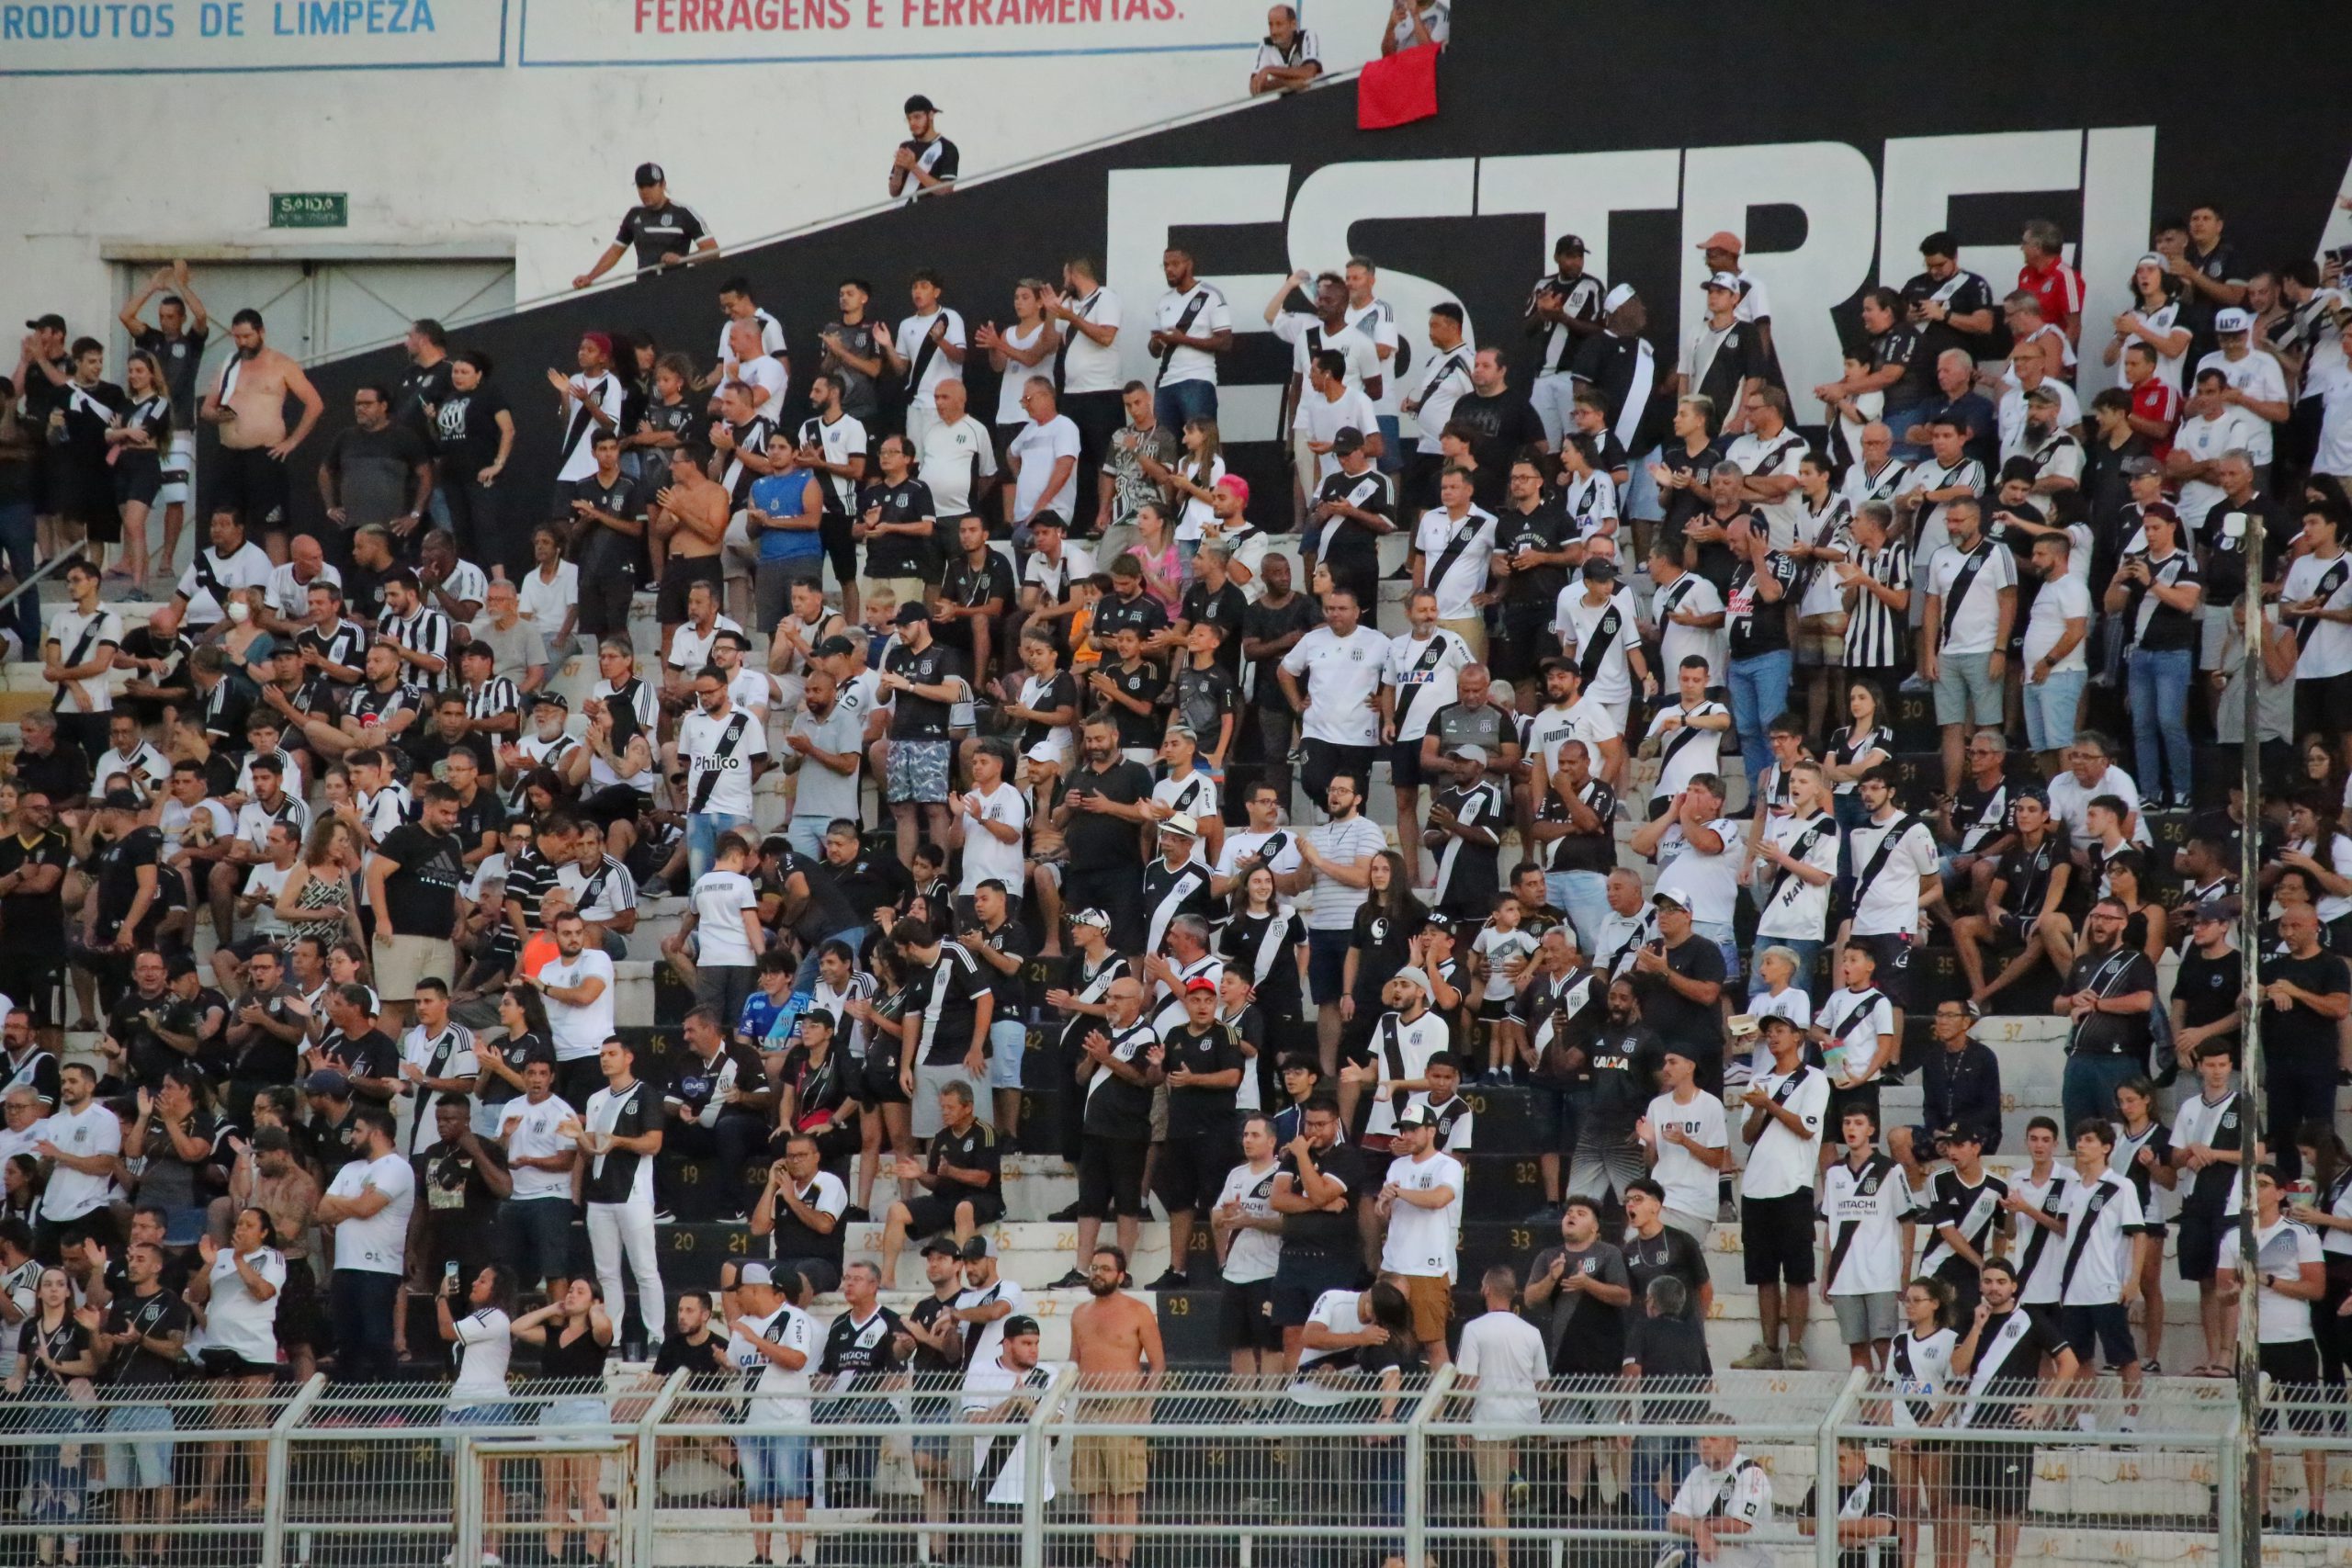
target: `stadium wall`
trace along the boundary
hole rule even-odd
[[[598,254],[632,197],[630,172],[643,159],[667,165],[673,190],[730,243],[779,233],[877,201],[908,95],[930,94],[968,173],[1006,166],[1241,97],[1264,22],[1264,0],[6,0],[0,4],[0,99],[9,109],[12,222],[0,229],[0,303],[8,321],[61,310],[80,333],[110,322],[130,282],[175,254],[209,263],[395,261],[511,265],[507,304],[561,289]],[[1376,51],[1386,0],[1303,0],[1334,71]],[[270,227],[275,193],[345,193],[349,224],[330,230]]]
[[[1890,27],[1883,8],[1844,0],[1806,8],[1802,26],[1775,24],[1750,6],[1687,5],[1666,25],[1653,8],[1521,0],[1465,0],[1441,77],[1442,115],[1396,131],[1359,132],[1350,85],[1245,107],[979,182],[950,200],[863,217],[732,257],[803,346],[828,314],[840,276],[867,275],[894,317],[909,271],[928,263],[950,273],[949,300],[976,321],[1003,314],[1013,282],[1079,247],[1099,251],[1133,322],[1151,308],[1163,244],[1182,242],[1228,296],[1242,340],[1225,368],[1227,439],[1269,438],[1287,351],[1259,326],[1264,298],[1291,266],[1329,267],[1355,250],[1380,261],[1382,291],[1416,334],[1429,303],[1459,298],[1477,341],[1509,344],[1522,378],[1532,369],[1519,311],[1559,231],[1586,237],[1591,271],[1636,283],[1651,301],[1653,342],[1679,343],[1701,280],[1697,239],[1721,227],[1747,234],[1749,267],[1771,288],[1781,355],[1804,422],[1820,414],[1804,389],[1831,378],[1860,289],[1912,276],[1920,236],[1948,227],[1962,240],[1962,264],[2007,287],[2022,220],[2049,216],[2075,238],[2093,324],[2117,312],[2154,216],[2218,199],[2243,255],[2283,259],[2352,242],[2352,216],[2335,203],[2352,186],[2352,107],[2327,51],[2271,51],[2261,85],[2214,109],[2210,15],[2179,0],[2157,0],[2126,29],[2100,11],[1995,0],[1970,13],[1973,51],[1945,34]],[[569,364],[571,341],[584,329],[639,328],[699,348],[718,322],[709,274],[687,272],[535,309],[463,334],[498,357],[521,417],[520,481],[530,495],[551,471],[557,427],[532,409],[538,366]],[[2291,0],[2249,0],[2232,16],[2236,37],[2293,37],[2309,14]],[[330,405],[394,360],[361,355],[326,369]],[[2051,71],[2001,68],[2001,39],[2030,39]],[[1128,333],[1131,369],[1147,375],[1140,332]],[[975,409],[992,411],[992,389],[976,385]],[[891,66],[892,81],[920,82],[920,71]]]

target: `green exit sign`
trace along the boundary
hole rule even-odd
[[[341,228],[348,225],[348,195],[341,192],[299,192],[295,193],[273,193],[270,199],[269,226],[273,228]]]

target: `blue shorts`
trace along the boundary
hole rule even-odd
[[[1351,944],[1352,932],[1349,930],[1317,931],[1310,929],[1307,934],[1309,949],[1308,984],[1314,1004],[1337,1003],[1345,993],[1345,962]]]
[[[125,1434],[171,1433],[175,1426],[171,1410],[158,1405],[112,1408],[105,1418],[107,1472],[109,1484],[120,1489],[127,1482],[144,1491],[171,1486],[175,1444],[170,1439],[129,1441],[118,1440]]]
[[[447,1416],[449,1426],[494,1427],[524,1426],[529,1408],[527,1404],[511,1402],[494,1402],[451,1408]],[[445,1456],[455,1455],[457,1439],[446,1438],[441,1440],[440,1449]]]
[[[2119,1302],[2089,1305],[2066,1305],[2060,1307],[2060,1325],[2064,1337],[2086,1370],[2092,1364],[2095,1345],[2104,1356],[2109,1367],[2118,1370],[2137,1364],[2140,1359],[2132,1333],[2128,1308]]]
[[[808,1502],[812,1493],[809,1439],[800,1435],[755,1435],[747,1433],[736,1438],[736,1447],[747,1505],[770,1506],[783,1502]]]
[[[1027,1046],[1027,1028],[1023,1022],[1012,1020],[996,1020],[990,1024],[989,1043],[989,1084],[991,1089],[1017,1091],[1023,1088],[1023,1070]]]

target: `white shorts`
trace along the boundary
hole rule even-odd
[[[736,511],[731,516],[723,537],[721,555],[723,576],[728,579],[748,579],[752,577],[757,547],[748,534],[748,513],[744,511]]]
[[[197,434],[191,431],[174,431],[163,465],[163,483],[153,503],[157,509],[173,504],[187,505],[194,500],[197,449]]]

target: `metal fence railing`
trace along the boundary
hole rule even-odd
[[[900,1380],[842,1391],[742,1386],[628,1371],[594,1382],[522,1384],[492,1398],[417,1383],[355,1389],[201,1382],[0,1402],[0,1559],[427,1568],[438,1562],[596,1561],[624,1568],[684,1563],[1126,1562],[1162,1568],[1345,1568],[1396,1562],[1479,1568],[1593,1561],[1643,1567],[1681,1551],[1693,1568],[1736,1546],[1742,1568],[1958,1562],[2030,1558],[2154,1562],[2233,1551],[2244,1529],[2326,1535],[2330,1484],[2352,1487],[2352,1440],[2341,1386],[2267,1389],[2258,1443],[2242,1430],[2233,1383],[2215,1380],[2083,1381],[1998,1395],[1896,1386],[1865,1372],[1729,1372],[1701,1380],[1562,1380],[1530,1389],[1483,1388],[1452,1371],[1287,1382],[1178,1373],[1150,1387],[1090,1385],[1066,1366],[985,1382]],[[2261,1522],[2239,1517],[2244,1465],[2263,1465],[2270,1503]]]

